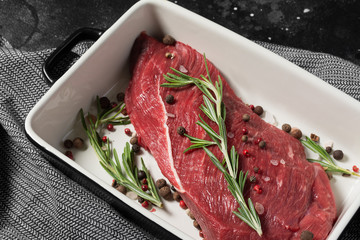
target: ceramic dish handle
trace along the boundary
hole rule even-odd
[[[64,58],[69,56],[69,54],[74,46],[83,41],[96,41],[104,32],[104,30],[97,29],[93,28],[81,28],[69,36],[60,46],[55,49],[52,53],[46,60],[43,65],[42,70],[49,84],[51,85],[60,77],[59,74],[54,74],[53,70]]]

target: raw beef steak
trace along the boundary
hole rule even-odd
[[[182,125],[189,135],[199,138],[208,138],[202,128],[195,123],[199,120],[199,113],[209,124],[210,120],[198,108],[203,102],[202,94],[194,85],[177,89],[160,87],[165,81],[163,75],[170,71],[170,66],[194,77],[206,74],[203,55],[186,45],[178,41],[173,45],[166,45],[143,33],[134,42],[130,61],[132,77],[126,93],[126,108],[143,147],[150,151],[156,160],[164,176],[175,186],[200,225],[207,239],[300,239],[300,235],[305,229],[314,233],[314,239],[325,239],[332,227],[337,209],[327,176],[320,165],[310,163],[306,160],[303,147],[300,142],[283,131],[265,122],[250,109],[233,91],[224,79],[224,101],[227,113],[226,122],[229,148],[234,145],[240,155],[239,162],[240,168],[256,178],[256,182],[247,181],[244,194],[246,199],[250,196],[259,211],[264,235],[260,238],[256,232],[234,215],[233,211],[238,208],[238,204],[228,189],[228,185],[223,175],[210,160],[203,150],[199,149],[184,153],[185,149],[191,145],[187,137],[177,134],[177,128]],[[209,71],[212,79],[216,79],[220,73],[208,60]],[[222,156],[216,145],[208,148],[221,160]],[[254,141],[260,138],[266,141],[266,148],[261,148]],[[165,97],[170,94],[174,96],[175,102],[171,104],[165,103]],[[248,130],[248,142],[242,142],[243,128]],[[246,113],[250,115],[250,121],[244,122],[241,117]],[[253,190],[254,185],[260,185],[262,193]],[[244,149],[249,150],[249,157],[242,154]],[[210,123],[211,127],[217,130],[215,123]]]

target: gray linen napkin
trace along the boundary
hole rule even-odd
[[[45,59],[49,56],[53,49],[34,52],[26,52],[15,49],[4,39],[0,37],[0,180],[0,239],[150,239],[155,238],[142,228],[129,221],[116,211],[107,203],[96,196],[84,187],[71,180],[60,171],[54,167],[36,147],[29,142],[24,131],[24,121],[29,111],[46,92],[49,88],[41,71],[41,66]],[[259,42],[257,43],[280,55],[312,73],[360,101],[360,68],[347,61],[327,54],[317,53],[270,44]],[[360,239],[360,213],[358,211],[342,235],[340,239]],[[88,45],[82,45],[76,49],[80,55],[87,50]]]

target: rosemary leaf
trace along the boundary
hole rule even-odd
[[[141,190],[141,184],[137,177],[137,169],[134,163],[134,154],[130,147],[130,143],[126,143],[122,156],[122,167],[116,150],[112,148],[108,138],[106,143],[102,142],[95,128],[101,124],[106,124],[112,121],[116,118],[121,122],[127,122],[126,118],[116,116],[121,112],[124,107],[124,103],[119,109],[120,109],[114,116],[116,117],[111,117],[108,112],[100,113],[101,110],[99,102],[99,97],[97,97],[98,118],[94,124],[90,117],[88,126],[85,120],[83,109],[80,109],[81,122],[92,146],[99,159],[99,163],[103,168],[117,183],[122,185],[134,192],[142,198],[151,202],[156,206],[163,207],[163,205],[155,187],[152,179],[142,160],[142,168],[146,170],[146,174],[148,182],[151,186],[149,189],[150,194]],[[114,108],[113,107],[112,112],[118,108]]]
[[[336,165],[334,160],[332,158],[326,151],[324,148],[316,143],[308,137],[306,135],[306,139],[304,140],[301,139],[302,144],[307,148],[313,152],[319,155],[322,159],[320,160],[310,159],[306,159],[310,162],[315,162],[320,164],[324,169],[325,170],[329,172],[335,172],[348,174],[360,177],[360,174],[348,170]]]

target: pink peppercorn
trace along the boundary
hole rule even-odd
[[[125,128],[124,131],[126,135],[130,136],[131,134],[131,130],[129,128]]]

